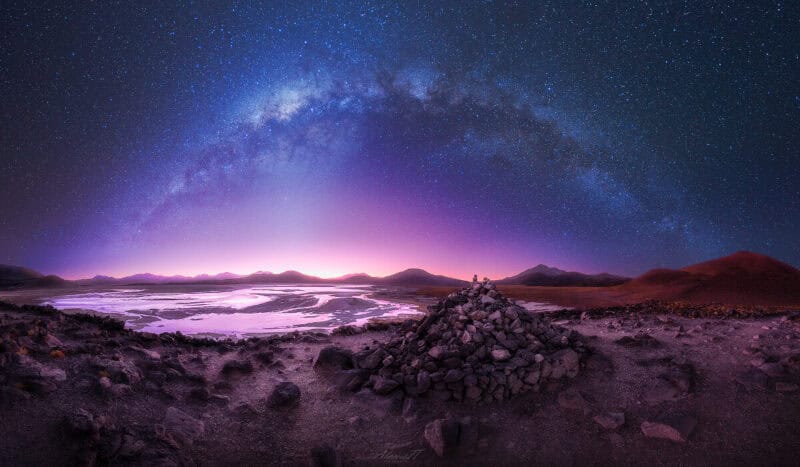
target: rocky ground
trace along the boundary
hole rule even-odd
[[[787,313],[763,318],[695,317],[670,309],[630,308],[605,312],[555,314],[556,325],[580,334],[588,351],[581,354],[580,371],[540,383],[501,401],[444,400],[427,393],[408,397],[399,385],[381,396],[373,391],[380,364],[356,384],[341,375],[361,368],[363,359],[380,348],[391,354],[392,340],[413,330],[419,324],[384,325],[332,334],[297,334],[235,342],[189,339],[179,335],[158,336],[125,331],[119,322],[94,317],[67,315],[48,308],[0,306],[0,465],[153,464],[200,465],[251,464],[328,465],[433,464],[652,464],[729,465],[733,463],[795,465],[800,446],[800,389],[800,323]],[[543,345],[541,356],[549,360],[557,350]],[[504,346],[495,336],[494,351]]]

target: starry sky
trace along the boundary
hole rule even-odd
[[[329,277],[353,271],[384,275],[412,266],[459,277],[511,275],[541,262],[568,269],[635,275],[653,267],[677,267],[744,249],[762,252],[800,266],[800,84],[800,4],[793,2],[462,2],[76,2],[5,2],[0,7],[0,263],[19,264],[70,278],[150,272],[168,274],[297,270]]]

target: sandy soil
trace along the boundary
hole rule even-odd
[[[736,307],[742,306],[739,302],[723,300],[724,296],[702,297],[702,299],[682,298],[663,288],[632,287],[627,285],[604,287],[555,287],[533,286],[498,285],[498,289],[507,297],[518,300],[548,303],[571,308],[585,308],[608,307],[635,304],[654,299],[679,302],[696,305],[703,305],[711,303],[730,304]],[[764,305],[746,305],[750,306],[758,306],[763,309],[772,309],[781,311],[794,310],[800,310],[800,302],[796,301],[776,302],[770,298]],[[417,294],[434,297],[442,297],[453,291],[449,287],[424,287],[417,290]]]
[[[571,308],[582,308],[616,306],[631,303],[637,303],[650,298],[646,295],[632,294],[616,286],[608,287],[556,287],[534,286],[498,285],[498,290],[511,299],[548,303]],[[453,288],[439,287],[426,287],[418,289],[418,294],[436,297],[446,296]]]
[[[422,399],[403,416],[399,399],[346,391],[312,369],[312,361],[324,346],[335,345],[355,350],[388,339],[396,330],[345,336],[301,334],[236,343],[218,343],[136,334],[72,316],[35,316],[23,311],[1,311],[0,332],[4,340],[0,437],[0,465],[71,465],[77,462],[150,465],[156,463],[193,465],[258,464],[306,465],[312,462],[311,449],[328,446],[343,465],[416,464],[482,465],[503,462],[511,464],[729,465],[734,463],[793,465],[800,445],[797,421],[800,411],[800,324],[783,316],[758,319],[701,319],[632,313],[597,319],[566,320],[561,323],[584,334],[595,352],[576,379],[564,381],[512,401],[479,406]],[[425,424],[442,417],[468,418],[474,436],[449,457],[440,459],[422,438]],[[684,413],[698,422],[685,444],[644,437],[641,422]],[[41,332],[34,320],[51,321],[48,333],[56,337],[65,357],[54,356],[34,338],[21,366],[12,362],[10,338],[14,335]],[[296,407],[269,408],[267,400],[274,387],[285,380],[296,383],[302,392]],[[64,371],[45,381],[44,388],[19,383],[18,372],[26,366]],[[592,417],[607,412],[624,412],[625,424],[616,430],[604,430]],[[90,412],[99,426],[86,432],[76,431],[75,413],[79,408]],[[102,362],[115,359],[142,377],[129,380],[114,366],[101,370]],[[252,372],[222,372],[223,364],[232,360],[252,363]],[[684,389],[678,390],[666,378],[677,370],[683,377]],[[191,418],[177,422],[166,415],[176,408]],[[110,387],[102,387],[102,376],[109,375]]]

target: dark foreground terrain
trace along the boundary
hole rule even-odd
[[[352,335],[296,334],[234,342],[191,339],[178,335],[151,335],[124,330],[120,322],[98,317],[67,315],[50,308],[1,305],[0,320],[0,465],[187,465],[278,464],[299,465],[464,464],[631,465],[718,465],[747,464],[795,465],[800,446],[800,323],[789,314],[741,319],[692,317],[674,314],[673,310],[636,307],[583,314],[566,312],[556,316],[558,323],[583,335],[590,352],[576,378],[553,381],[510,400],[476,404],[425,397],[403,399],[400,390],[382,397],[365,388],[355,393],[313,368],[320,350],[333,345],[354,351],[389,340],[408,330],[408,325],[373,325]],[[444,458],[432,448],[446,446]]]

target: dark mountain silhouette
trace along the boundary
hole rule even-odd
[[[284,283],[327,284],[362,284],[408,286],[463,286],[468,282],[439,275],[434,275],[421,269],[409,269],[386,277],[375,277],[364,273],[350,274],[335,278],[326,279],[301,273],[297,271],[287,271],[280,273],[265,272],[261,271],[245,276],[239,276],[229,273],[224,273],[212,276],[202,275],[192,277],[182,276],[161,276],[147,273],[128,276],[121,278],[113,278],[106,276],[96,276],[91,279],[85,279],[74,282],[81,285],[103,285],[114,284],[118,285],[151,284],[187,284],[191,283],[206,284]]]
[[[151,284],[174,283],[197,283],[209,281],[235,279],[241,276],[228,272],[216,274],[217,275],[202,274],[195,276],[186,276],[180,275],[166,276],[149,273],[143,273],[117,278],[101,275],[94,276],[93,278],[73,281],[73,283],[80,285],[107,285],[116,284],[120,285],[127,284]]]
[[[330,279],[331,282],[353,284],[374,284],[378,283],[382,279],[377,277],[371,276],[365,273],[356,273],[352,274],[347,274],[336,278]]]
[[[571,271],[567,271],[541,264],[537,266],[526,270],[516,275],[497,281],[496,284],[508,285],[547,286],[561,286],[565,287],[570,286],[611,286],[621,284],[631,279],[625,277],[617,276],[605,273],[592,275]]]
[[[26,268],[8,265],[0,265],[0,288],[42,287],[57,287],[68,284],[66,280],[54,275],[44,275],[36,271]]]
[[[466,285],[469,282],[440,275],[434,275],[422,269],[412,268],[379,279],[379,284],[392,285],[399,285],[408,286],[412,285],[419,286],[450,286],[457,287]]]
[[[325,282],[325,280],[318,277],[306,275],[296,271],[290,270],[278,274],[267,272],[257,273],[236,278],[237,279],[222,281],[228,283],[318,283]]]

